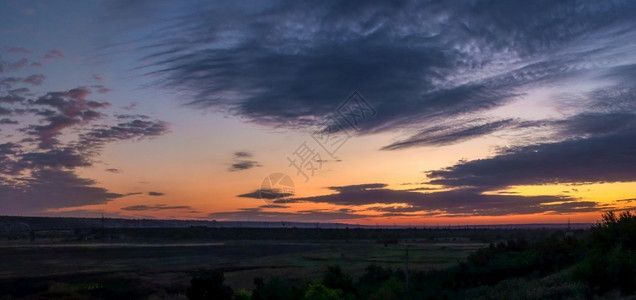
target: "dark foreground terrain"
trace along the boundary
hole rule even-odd
[[[113,228],[37,230],[4,232],[0,244],[0,298],[57,299],[369,299],[583,299],[631,297],[636,289],[636,219],[628,212],[618,216],[607,213],[603,221],[590,229],[506,229],[496,228],[414,229],[224,228]]]

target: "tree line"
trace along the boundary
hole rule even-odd
[[[536,299],[554,298],[567,299],[590,299],[598,297],[621,297],[634,295],[636,291],[636,216],[628,211],[619,214],[608,212],[604,214],[601,221],[579,238],[560,232],[553,232],[549,236],[533,240],[520,237],[494,243],[469,255],[467,260],[447,269],[424,271],[410,271],[408,275],[402,270],[373,265],[368,266],[362,276],[354,278],[337,265],[327,266],[321,279],[300,284],[275,277],[268,279],[254,278],[254,289],[234,291],[224,283],[224,273],[212,270],[202,270],[193,275],[187,294],[189,299],[316,300],[329,299],[472,299],[513,298]]]

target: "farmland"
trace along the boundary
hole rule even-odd
[[[193,272],[199,269],[212,269],[224,271],[229,285],[236,289],[249,289],[253,287],[253,277],[269,278],[275,276],[292,280],[310,280],[320,275],[328,265],[342,264],[347,272],[358,275],[370,264],[405,269],[405,251],[407,244],[391,244],[386,246],[375,241],[301,242],[285,241],[243,241],[208,243],[63,243],[5,244],[0,247],[0,287],[5,295],[10,289],[18,292],[15,296],[26,295],[32,292],[40,294],[54,293],[74,293],[78,295],[91,295],[91,290],[110,289],[147,294],[160,298],[184,294]],[[409,269],[422,270],[447,267],[465,259],[468,254],[486,245],[474,242],[427,242],[408,244],[409,256]],[[18,291],[22,287],[25,291]]]
[[[345,226],[336,228],[286,227],[271,228],[255,227],[197,226],[184,227],[105,227],[95,220],[61,220],[57,223],[51,219],[20,220],[20,227],[14,219],[4,222],[16,230],[0,232],[0,298],[49,298],[108,299],[115,298],[186,299],[194,278],[206,278],[222,274],[223,284],[237,293],[236,297],[250,294],[253,299],[270,299],[262,293],[288,293],[287,299],[298,299],[312,284],[325,281],[326,271],[339,278],[360,278],[360,288],[342,291],[358,297],[375,293],[404,294],[408,280],[404,274],[411,274],[415,283],[412,293],[432,295],[445,290],[426,287],[447,284],[430,280],[448,280],[459,283],[464,273],[484,272],[483,280],[496,280],[505,273],[492,271],[490,266],[482,270],[478,262],[484,258],[500,260],[494,268],[517,265],[523,271],[525,261],[552,259],[554,250],[575,245],[563,239],[566,235],[576,239],[587,239],[591,231],[584,229],[550,228],[471,228],[467,227],[405,228],[358,228]],[[523,260],[511,264],[515,259],[513,255],[523,255]],[[546,246],[545,254],[531,252]],[[530,281],[522,284],[540,286],[540,282]],[[572,291],[585,291],[576,285]],[[462,270],[471,265],[479,268]]]

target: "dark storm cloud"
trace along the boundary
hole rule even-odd
[[[498,216],[516,214],[552,213],[558,214],[567,213],[597,211],[604,209],[605,207],[595,202],[578,200],[567,196],[530,196],[508,195],[490,195],[479,189],[461,189],[424,193],[409,191],[387,189],[385,184],[370,184],[336,187],[329,187],[337,193],[311,197],[280,200],[289,203],[301,202],[322,203],[352,206],[379,204],[372,207],[368,210],[384,212],[389,212],[395,215],[418,215],[437,216],[441,215],[450,216]]]
[[[493,157],[489,158],[463,162],[447,168],[430,172],[431,183],[452,187],[468,186],[486,188],[496,188],[514,185],[524,185],[587,182],[625,182],[636,181],[636,131],[630,130],[624,132],[586,138],[571,139],[560,142],[534,145],[513,148]]]
[[[579,136],[584,137],[597,136],[616,133],[627,132],[636,130],[636,109],[632,112],[624,109],[623,111],[614,113],[583,113],[564,120],[556,121],[551,124],[558,130],[558,135],[565,137]]]
[[[197,4],[196,12],[186,13],[147,48],[156,51],[145,58],[146,67],[165,78],[161,83],[186,92],[193,91],[192,98],[186,104],[194,107],[219,108],[261,124],[294,127],[319,123],[319,118],[332,111],[353,90],[361,90],[378,112],[378,116],[360,125],[363,132],[390,130],[406,125],[443,121],[447,118],[494,108],[508,102],[538,84],[550,84],[585,72],[605,68],[592,61],[600,58],[615,59],[611,46],[624,47],[626,40],[633,40],[630,29],[636,21],[632,17],[636,7],[634,3],[608,3],[602,6],[593,3],[541,1],[523,2],[495,1],[449,2],[399,1],[393,2],[373,1],[353,2],[328,1],[315,3],[299,2],[263,3],[250,5],[240,2],[229,2],[218,6]],[[435,137],[423,139],[435,145],[451,143],[454,135],[460,140],[498,130],[497,124],[482,124],[482,127],[452,134],[438,142]],[[600,43],[589,36],[598,37],[604,41]]]

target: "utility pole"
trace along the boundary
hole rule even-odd
[[[409,292],[409,254],[408,249],[409,245],[406,245],[405,250],[405,274],[406,292],[408,298]]]

